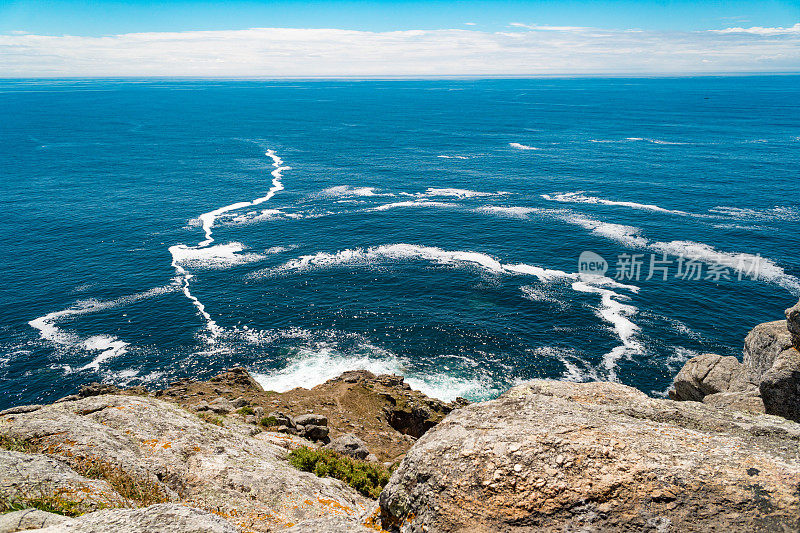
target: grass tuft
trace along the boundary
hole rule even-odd
[[[205,412],[201,412],[196,415],[201,419],[206,422],[219,426],[224,426],[223,419]]]
[[[300,447],[289,453],[289,461],[292,465],[302,471],[311,472],[320,477],[329,476],[341,480],[369,498],[377,499],[390,477],[390,471],[380,465],[356,460],[349,457],[340,455],[332,451],[305,447]]]
[[[255,413],[254,409],[250,406],[244,406],[237,410],[236,413],[242,415],[254,415]]]
[[[71,517],[78,516],[86,512],[86,508],[79,502],[67,499],[56,493],[57,494],[41,494],[28,497],[21,497],[11,498],[4,494],[0,494],[0,514],[3,514],[32,508],[47,512]]]

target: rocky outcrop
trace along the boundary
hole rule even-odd
[[[353,434],[345,434],[338,437],[323,447],[341,455],[345,455],[360,460],[368,460],[369,457],[375,458],[370,453],[364,442]]]
[[[305,520],[335,515],[358,517],[371,502],[340,481],[298,471],[285,460],[286,448],[302,444],[313,446],[311,442],[291,436],[259,431],[252,426],[226,419],[224,427],[202,420],[196,415],[171,403],[148,397],[103,394],[53,404],[28,412],[0,416],[0,437],[8,442],[22,443],[35,463],[50,461],[41,453],[57,459],[51,469],[63,464],[77,472],[92,471],[105,478],[118,491],[125,489],[129,494],[123,496],[137,505],[174,501],[209,511],[226,518],[235,526],[249,530],[268,531],[287,527]]]
[[[705,354],[690,359],[675,378],[674,389],[669,392],[670,399],[700,401],[712,406],[730,408],[744,412],[772,414],[800,422],[800,353],[797,348],[800,329],[800,302],[785,312],[787,319],[757,325],[746,337],[743,350],[743,362],[739,363],[734,357],[724,357],[712,354]]]
[[[778,415],[796,421],[800,421],[800,352],[794,347],[780,353],[769,370],[763,376],[760,382],[759,390],[767,413]]]
[[[384,527],[403,532],[644,531],[790,531],[800,528],[800,502],[798,498],[800,425],[774,417],[751,415],[712,408],[700,403],[652,399],[636,389],[617,384],[534,381],[513,388],[498,399],[457,410],[421,438],[401,462],[379,499]]]
[[[785,311],[785,315],[787,319],[787,326],[792,338],[793,346],[800,351],[800,300],[799,302]]]
[[[29,533],[92,533],[118,531],[128,533],[239,533],[238,529],[222,518],[207,511],[175,504],[159,504],[139,509],[118,509],[94,512],[77,518],[68,519],[49,527],[32,531]]]
[[[702,401],[705,396],[729,391],[744,372],[744,366],[734,357],[725,357],[714,354],[703,354],[690,359],[679,372],[674,381],[674,390],[670,391],[670,398],[676,400]]]
[[[397,462],[422,434],[441,420],[453,409],[468,403],[462,399],[447,403],[412,389],[399,375],[376,375],[364,370],[350,371],[310,389],[298,388],[282,393],[264,390],[244,369],[234,368],[205,381],[180,380],[172,383],[168,388],[155,392],[154,396],[214,417],[236,418],[268,431],[301,436],[322,444],[345,434],[351,434],[362,440],[379,461],[390,464]],[[314,417],[315,423],[308,419],[309,414]],[[218,397],[227,401],[217,401]]]
[[[757,384],[763,374],[768,371],[779,354],[792,346],[792,339],[787,327],[787,321],[780,320],[760,324],[751,330],[745,340],[743,352],[743,363],[749,372],[752,381]]]
[[[8,510],[1,507],[20,508],[35,504],[39,504],[61,509],[71,514],[80,514],[109,507],[118,507],[126,505],[126,500],[120,495],[104,480],[90,479],[79,474],[63,462],[40,454],[33,454],[14,451],[0,450],[0,511]]]

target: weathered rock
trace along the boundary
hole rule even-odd
[[[205,422],[196,415],[173,404],[150,397],[99,395],[72,402],[49,405],[33,412],[0,417],[0,434],[32,443],[42,450],[71,465],[96,457],[125,472],[129,476],[159,490],[164,499],[175,500],[229,517],[232,523],[248,530],[265,531],[336,513],[345,516],[357,516],[369,502],[352,488],[337,480],[297,471],[285,459],[286,449],[275,444],[267,431],[251,436],[252,426],[228,420],[224,428]]]
[[[191,404],[191,409],[198,412],[210,411],[212,409],[207,401],[202,400],[192,405]]]
[[[793,347],[782,352],[775,360],[772,366],[762,377],[759,388],[765,409],[767,413],[781,416],[788,419],[800,422],[800,352]]]
[[[145,533],[238,533],[238,529],[222,518],[207,511],[176,504],[159,504],[137,509],[119,509],[100,511],[84,515],[56,525],[30,533],[91,533],[106,532]]]
[[[234,367],[219,374],[210,380],[214,382],[224,382],[229,386],[236,387],[242,390],[257,392],[263,392],[263,389],[243,367]]]
[[[327,418],[323,415],[315,414],[305,414],[294,417],[294,424],[297,426],[301,425],[306,426],[306,425],[327,426],[328,422]]]
[[[787,327],[787,322],[783,320],[759,324],[751,330],[745,340],[743,352],[743,363],[749,374],[749,380],[757,385],[764,373],[768,371],[779,354],[792,346],[792,339]]]
[[[58,514],[47,512],[31,508],[0,515],[0,533],[13,533],[28,530],[34,530],[68,522],[73,520],[71,518]]]
[[[282,530],[285,533],[375,533],[375,529],[369,529],[358,522],[339,518],[321,518],[302,522],[288,529]]]
[[[340,436],[334,439],[323,447],[340,454],[349,456],[359,460],[366,460],[370,453],[365,443],[360,439],[354,435],[349,433]]]
[[[295,424],[291,417],[283,413],[277,412],[271,412],[266,418],[274,418],[278,426],[293,427],[295,426]]]
[[[39,501],[43,501],[56,507],[60,507],[69,512],[83,513],[108,507],[118,507],[126,505],[126,501],[105,481],[86,478],[62,462],[42,454],[0,450],[0,497],[9,504],[24,506]]]
[[[219,397],[209,402],[208,406],[210,410],[218,414],[225,414],[229,413],[234,410],[234,406],[232,402],[223,397]]]
[[[744,391],[722,392],[708,395],[703,398],[702,402],[707,405],[719,408],[731,409],[754,414],[764,414],[765,410],[764,403],[759,393],[759,389],[754,388]]]
[[[298,430],[300,435],[303,437],[313,441],[321,441],[328,442],[329,429],[327,426],[315,425],[307,425],[305,426],[298,426]],[[304,428],[301,430],[299,429],[300,427]]]
[[[245,398],[239,397],[238,397],[231,402],[234,408],[241,408],[248,405],[250,403]]]
[[[26,405],[11,407],[11,408],[0,411],[0,416],[11,414],[15,414],[31,412],[35,411],[39,409],[44,406],[37,404],[33,404],[31,405]]]
[[[730,391],[733,382],[743,371],[743,366],[734,356],[725,357],[714,354],[701,354],[687,361],[676,377],[673,385],[674,389],[669,394],[671,399],[676,400],[702,401],[705,396],[722,392]]]
[[[800,424],[780,419],[712,408],[700,403],[652,399],[631,387],[610,383],[572,383],[533,381],[514,388],[496,400],[469,406],[454,412],[415,443],[394,473],[379,499],[384,527],[406,532],[633,531],[788,531],[800,528],[800,501],[796,495],[800,477]]]
[[[786,310],[785,313],[787,320],[787,327],[792,337],[793,346],[800,351],[800,301],[792,307]]]
[[[119,388],[113,385],[94,382],[81,386],[79,393],[79,397],[87,397],[105,394],[115,394],[121,391]]]

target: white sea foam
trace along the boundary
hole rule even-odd
[[[630,226],[599,221],[582,215],[575,214],[571,214],[561,218],[567,222],[578,225],[587,229],[598,235],[621,243],[628,246],[635,247],[642,247],[646,246],[648,242],[646,238],[640,236],[640,229],[635,227]]]
[[[271,187],[265,196],[260,197],[250,201],[244,201],[231,204],[200,215],[198,219],[201,223],[206,239],[197,245],[201,247],[207,246],[213,242],[212,231],[215,221],[220,215],[233,211],[260,204],[272,198],[278,191],[283,190],[282,177],[282,172],[291,168],[287,166],[283,166],[283,160],[272,150],[268,150],[265,154],[273,160],[273,167],[275,167],[271,174],[273,178]]]
[[[439,155],[436,157],[446,159],[456,159],[465,160],[469,159],[469,157],[456,155]]]
[[[574,192],[558,193],[551,195],[542,193],[541,197],[549,201],[553,201],[565,203],[581,203],[628,207],[630,208],[672,214],[683,216],[698,216],[685,211],[668,209],[652,204],[645,204],[627,201],[617,201],[591,196],[584,195],[584,191],[576,191]]]
[[[731,269],[731,277],[738,277],[740,273],[744,277],[749,277],[773,283],[783,287],[796,295],[800,295],[800,279],[786,273],[784,269],[771,260],[762,256],[746,253],[726,252],[718,250],[708,244],[690,241],[672,241],[668,242],[651,242],[648,248],[674,256],[681,256],[710,264],[721,265]]]
[[[732,269],[731,277],[745,276],[776,284],[785,288],[796,295],[800,295],[800,279],[786,273],[784,269],[768,258],[748,253],[720,251],[708,244],[691,241],[676,241],[664,242],[652,241],[640,235],[640,228],[603,222],[580,215],[572,214],[567,216],[559,216],[562,220],[591,230],[593,233],[633,248],[647,249],[678,257],[690,258],[708,264],[719,265]]]
[[[617,362],[621,357],[644,353],[643,346],[634,339],[639,330],[638,326],[629,319],[639,310],[631,305],[620,303],[620,299],[629,299],[628,297],[607,289],[591,285],[582,280],[572,284],[573,289],[580,292],[601,294],[601,306],[595,310],[598,317],[609,323],[624,345],[614,348],[604,356],[603,363],[610,381],[616,380],[616,368]]]
[[[327,268],[340,265],[361,264],[367,264],[389,260],[426,260],[436,262],[440,264],[461,265],[473,265],[481,267],[487,270],[499,273],[503,271],[503,266],[496,260],[488,255],[475,252],[461,251],[448,251],[435,247],[429,247],[401,243],[367,248],[346,249],[335,253],[320,252],[316,254],[302,256],[267,272],[296,271],[307,270],[313,268]]]
[[[565,370],[561,377],[562,380],[576,382],[602,381],[603,379],[595,368],[590,366],[576,353],[574,349],[552,346],[543,346],[533,350],[534,354],[541,357],[555,358],[564,366]]]
[[[800,221],[800,209],[789,206],[776,206],[771,208],[761,209],[730,207],[731,206],[716,206],[709,211],[719,215],[739,220],[762,221]]]
[[[79,371],[90,370],[98,370],[101,363],[125,353],[128,343],[120,340],[115,336],[97,335],[89,338],[81,343],[81,347],[85,350],[93,352],[100,352],[91,362],[78,369]]]
[[[341,185],[339,186],[335,186],[324,189],[317,194],[317,196],[328,197],[363,197],[386,196],[394,196],[394,194],[388,193],[379,193],[375,187],[354,187],[347,185]]]
[[[58,345],[71,346],[77,347],[90,352],[100,352],[92,361],[77,370],[98,369],[100,364],[109,359],[126,353],[128,344],[114,336],[104,335],[96,335],[81,341],[77,334],[64,331],[57,326],[58,322],[77,316],[108,310],[131,304],[146,299],[177,291],[177,284],[155,288],[139,293],[111,300],[102,301],[94,300],[79,301],[72,307],[64,310],[53,312],[30,321],[29,325],[38,330],[41,338]]]
[[[367,248],[346,249],[333,253],[322,252],[293,259],[276,268],[254,272],[251,277],[256,278],[284,273],[328,268],[346,265],[367,265],[394,260],[423,260],[449,266],[478,268],[489,273],[500,275],[519,275],[532,276],[544,284],[562,280],[571,282],[573,290],[586,293],[595,293],[601,295],[601,304],[595,311],[599,317],[610,324],[623,344],[606,355],[604,364],[610,379],[615,379],[614,365],[620,357],[642,352],[642,346],[633,339],[639,328],[628,318],[638,312],[635,307],[618,301],[629,298],[614,292],[611,288],[628,290],[635,293],[640,289],[636,286],[623,284],[608,277],[566,272],[528,264],[505,264],[486,254],[470,251],[452,251],[434,247],[401,243]]]
[[[188,247],[184,245],[178,245],[168,248],[172,256],[171,264],[175,271],[177,280],[185,296],[189,299],[206,322],[206,327],[211,335],[212,343],[219,336],[221,329],[206,310],[204,304],[190,292],[190,281],[194,276],[185,269],[182,260],[193,255],[204,258],[206,264],[220,264],[236,256],[236,251],[230,248],[208,247],[213,242],[212,229],[217,218],[224,214],[247,207],[258,205],[269,200],[278,192],[284,189],[282,182],[282,172],[290,169],[274,151],[270,149],[264,154],[272,159],[274,168],[271,172],[272,184],[266,195],[250,201],[238,202],[203,214],[198,217],[205,235],[205,240],[201,242],[195,247]],[[219,248],[204,256],[205,250]]]
[[[516,149],[523,150],[539,150],[539,148],[534,147],[514,142],[510,143],[509,142],[509,146]]]
[[[503,195],[509,194],[506,192],[485,192],[456,188],[427,188],[423,195],[429,197],[455,197],[460,199],[467,198]]]
[[[266,256],[261,254],[253,253],[241,253],[247,248],[242,243],[232,242],[227,244],[223,244],[199,248],[182,245],[176,245],[169,248],[174,263],[190,268],[201,269],[225,269],[234,266],[263,260]]]
[[[525,285],[520,287],[523,297],[531,301],[542,302],[553,304],[558,308],[562,310],[566,309],[567,303],[560,296],[547,289],[547,285],[544,285],[537,287],[529,285]]]
[[[596,143],[615,143],[638,142],[646,142],[654,144],[665,145],[686,145],[691,143],[668,141],[658,139],[637,137],[628,137],[623,139],[590,139],[589,142]]]
[[[224,223],[240,225],[273,220],[281,220],[306,218],[306,214],[293,212],[286,212],[280,209],[262,209],[264,210],[251,211],[232,216]]]
[[[484,398],[499,391],[494,391],[488,381],[475,378],[461,378],[439,373],[430,373],[420,374],[412,371],[406,361],[386,350],[364,343],[353,353],[343,353],[334,347],[325,345],[300,349],[285,368],[267,373],[253,373],[254,378],[266,390],[282,392],[299,387],[310,389],[349,370],[364,369],[376,374],[396,374],[403,375],[407,383],[414,388],[432,397],[447,401],[452,400],[459,396],[466,396],[476,398]]]
[[[385,211],[390,209],[412,207],[428,207],[451,208],[455,208],[459,207],[458,204],[444,202],[417,200],[413,201],[403,201],[386,204],[381,205],[370,209],[370,211]]]
[[[515,206],[484,206],[475,210],[478,212],[482,212],[490,214],[515,218],[528,218],[529,214],[544,211],[538,208]]]
[[[139,293],[111,300],[102,301],[96,300],[84,300],[76,302],[74,306],[64,310],[49,313],[28,322],[31,327],[38,330],[41,338],[57,344],[71,345],[77,342],[77,336],[59,329],[56,324],[60,321],[73,317],[116,308],[178,290],[178,286],[174,284],[155,288]]]

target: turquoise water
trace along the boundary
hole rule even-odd
[[[740,355],[744,335],[757,323],[778,318],[800,295],[797,229],[800,216],[800,80],[799,76],[735,78],[388,81],[122,80],[0,80],[0,150],[4,216],[0,221],[2,284],[0,312],[0,405],[53,400],[92,380],[156,387],[182,376],[206,377],[236,363],[257,372],[263,385],[276,390],[313,385],[353,367],[401,373],[416,387],[438,397],[490,398],[518,381],[536,377],[616,380],[662,396],[683,361],[700,352]],[[585,250],[600,255],[609,264],[605,276],[579,274],[578,257]],[[642,262],[639,280],[620,264]],[[663,268],[647,280],[652,254]]]

